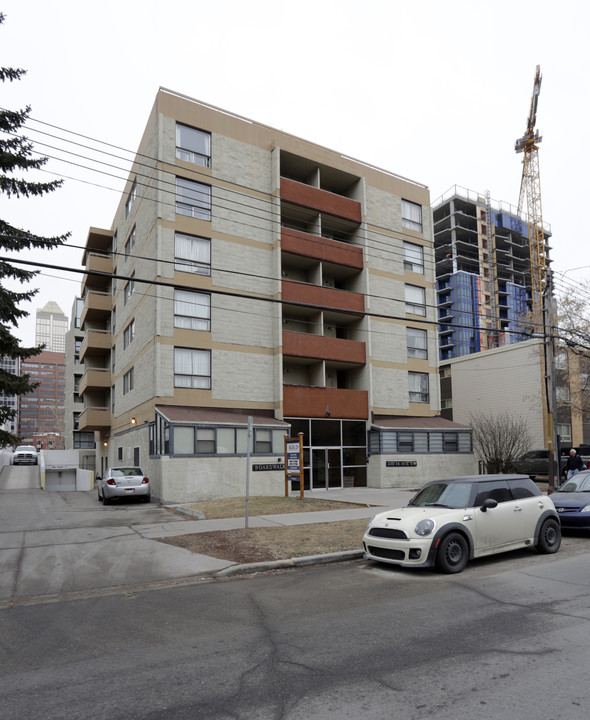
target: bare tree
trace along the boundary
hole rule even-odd
[[[488,473],[501,473],[514,471],[515,465],[518,458],[532,446],[532,438],[527,424],[523,418],[507,413],[497,415],[487,414],[472,415],[470,419],[474,451],[485,464]]]

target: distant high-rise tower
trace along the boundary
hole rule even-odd
[[[65,335],[68,328],[68,319],[56,302],[49,301],[44,308],[37,309],[36,314],[36,325],[35,344],[45,344],[44,352],[65,352]]]

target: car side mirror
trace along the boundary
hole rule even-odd
[[[483,503],[481,507],[481,511],[485,513],[488,509],[492,509],[496,507],[497,507],[498,503],[497,501],[491,498],[487,498]]]

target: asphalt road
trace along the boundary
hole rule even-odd
[[[587,681],[588,649],[590,642],[590,556],[585,552],[541,556],[529,550],[474,562],[459,576],[442,576],[426,571],[410,571],[359,561],[221,580],[208,580],[192,585],[93,597],[84,600],[22,605],[0,611],[0,703],[3,720],[103,720],[142,718],[153,720],[305,720],[345,719],[448,720],[471,718],[500,720],[581,720],[586,717],[590,692]]]
[[[162,508],[131,503],[105,508],[86,493],[45,493],[23,487],[0,490],[1,586],[23,589],[34,576],[45,582],[60,575],[61,588],[89,581],[93,572],[128,581],[103,593],[59,593],[29,596],[13,592],[11,600],[0,605],[0,715],[3,720],[124,719],[171,720],[199,719],[280,720],[348,719],[449,720],[473,717],[496,720],[583,720],[590,696],[586,681],[590,640],[590,536],[566,536],[559,554],[546,556],[529,549],[472,562],[461,575],[449,576],[358,561],[232,578],[192,577],[190,583],[177,582],[164,557],[158,556],[150,572],[162,575],[162,581],[148,586],[138,581],[132,565],[163,544],[134,535],[142,519],[158,524],[176,520]],[[100,562],[95,555],[108,542],[121,543],[122,556]],[[19,540],[16,583],[6,547],[17,536]],[[53,566],[44,577],[44,563]]]

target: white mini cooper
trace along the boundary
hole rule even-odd
[[[540,553],[556,553],[561,545],[561,531],[559,518],[551,499],[542,493],[531,479],[524,475],[483,475],[432,481],[424,486],[405,507],[389,510],[376,515],[370,522],[363,537],[365,555],[367,559],[409,567],[436,567],[440,572],[457,573],[462,571],[470,559],[529,546],[535,547]]]

